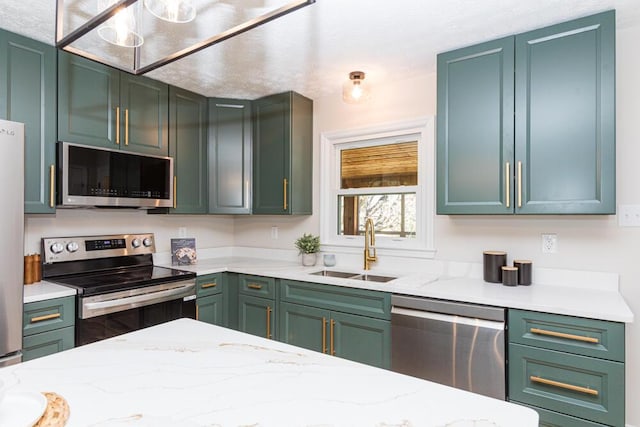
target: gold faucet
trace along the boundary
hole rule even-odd
[[[374,224],[371,218],[367,218],[365,224],[365,230],[364,237],[365,241],[364,254],[364,267],[365,271],[370,269],[370,262],[376,262],[377,258],[375,244],[375,235]]]

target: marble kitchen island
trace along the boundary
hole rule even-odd
[[[437,426],[535,427],[539,418],[534,411],[520,406],[322,354],[189,319],[181,319],[2,369],[0,376],[8,385],[7,393],[46,391],[58,393],[67,400],[71,414],[66,426],[152,426],[156,427],[225,426]],[[461,419],[469,422],[456,424]]]

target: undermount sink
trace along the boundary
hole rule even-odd
[[[321,270],[310,274],[319,276],[330,277],[343,278],[384,283],[395,279],[398,277],[376,275],[368,274],[361,274],[350,272],[346,272],[330,270]]]

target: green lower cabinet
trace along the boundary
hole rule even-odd
[[[202,297],[198,297],[196,302],[197,306],[197,319],[204,322],[220,326],[224,326],[224,318],[223,316],[224,312],[223,293],[219,293],[214,295]]]
[[[605,425],[593,422],[579,418],[562,414],[555,412],[532,406],[522,404],[513,400],[512,403],[516,403],[530,408],[539,413],[539,426],[542,427],[605,427]]]
[[[281,340],[289,344],[363,363],[387,369],[390,365],[390,322],[383,320],[290,303],[282,302],[280,306],[280,334]]]
[[[391,331],[389,321],[337,312],[331,312],[331,326],[333,330],[332,344],[335,350],[335,355],[347,359],[386,369],[390,368]]]
[[[27,361],[59,352],[65,350],[70,349],[74,347],[74,326],[63,328],[31,335],[23,337],[23,361]]]
[[[556,412],[612,426],[624,426],[625,401],[624,392],[624,363],[517,344],[509,344],[509,399]]]
[[[239,309],[238,318],[238,329],[243,332],[270,339],[276,338],[275,320],[276,316],[275,301],[271,299],[257,297],[241,294],[238,297],[238,305]]]

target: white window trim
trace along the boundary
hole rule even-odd
[[[435,156],[434,117],[425,117],[409,121],[398,122],[372,127],[321,133],[320,181],[320,217],[321,243],[323,250],[342,253],[361,253],[364,243],[364,236],[340,236],[337,232],[337,221],[339,185],[339,147],[351,147],[370,144],[370,140],[385,139],[384,143],[405,142],[412,140],[418,140],[418,186],[392,187],[384,191],[401,189],[409,191],[416,190],[417,196],[416,215],[416,223],[417,239],[396,239],[376,238],[376,246],[380,254],[417,258],[434,258],[436,251],[433,245],[434,230],[435,172]]]

